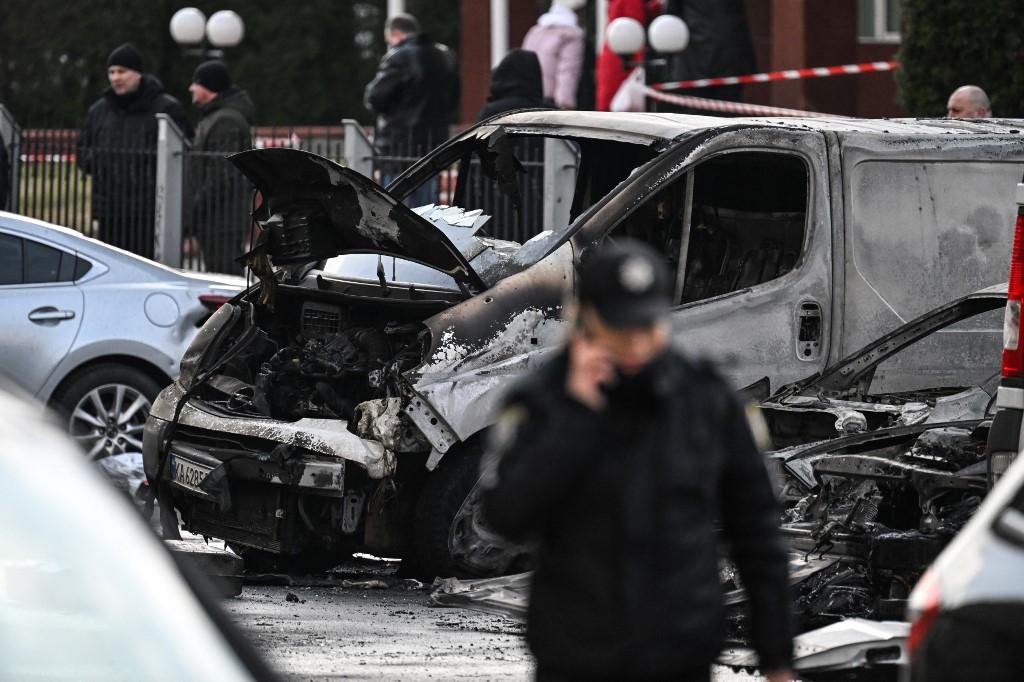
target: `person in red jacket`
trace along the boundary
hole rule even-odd
[[[612,99],[626,78],[629,72],[621,57],[611,51],[606,42],[598,57],[595,76],[596,86],[595,109],[599,111],[609,111]],[[646,26],[652,19],[663,12],[662,0],[610,0],[608,4],[608,22],[621,17],[629,17],[637,20]],[[637,61],[643,59],[643,53],[637,53],[632,60]]]

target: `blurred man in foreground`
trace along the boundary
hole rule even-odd
[[[725,627],[718,563],[722,544],[727,544],[750,596],[752,642],[760,656],[761,668],[773,682],[789,679],[791,648],[787,562],[778,527],[779,512],[761,456],[755,447],[743,410],[726,384],[708,364],[687,359],[670,347],[671,279],[660,255],[643,243],[622,239],[585,261],[580,270],[576,324],[564,350],[512,392],[494,430],[493,443],[482,464],[483,513],[495,530],[513,540],[535,539],[539,542],[529,608],[527,641],[537,660],[537,679],[633,679],[710,680],[710,665],[722,647]]]

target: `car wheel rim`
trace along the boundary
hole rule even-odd
[[[142,452],[143,429],[151,404],[150,400],[137,390],[125,384],[107,384],[93,388],[80,399],[71,414],[69,422],[69,433],[85,450],[89,459],[96,460],[129,452]]]

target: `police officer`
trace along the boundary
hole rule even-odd
[[[725,634],[724,609],[718,571],[720,550],[727,545],[751,600],[750,636],[770,681],[790,679],[791,638],[787,562],[778,526],[779,509],[743,410],[721,377],[706,363],[688,359],[670,347],[671,279],[661,257],[644,243],[623,240],[603,248],[581,266],[575,327],[563,351],[513,390],[494,429],[492,444],[482,464],[483,512],[494,529],[509,539],[538,541],[528,620],[527,641],[537,661],[537,679],[638,679],[707,680]]]

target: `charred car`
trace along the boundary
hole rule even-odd
[[[254,215],[263,232],[246,261],[259,282],[213,315],[182,360],[180,378],[156,399],[143,438],[146,471],[173,534],[176,508],[185,527],[277,561],[326,561],[354,548],[415,559],[426,573],[454,573],[456,550],[475,529],[465,503],[476,480],[479,446],[510,381],[544,360],[563,336],[562,300],[573,287],[576,265],[606,239],[641,238],[664,254],[675,280],[674,333],[693,352],[740,358],[727,371],[739,387],[763,377],[780,386],[824,370],[851,349],[944,301],[989,283],[1008,220],[985,206],[1002,204],[1002,178],[1018,176],[1024,145],[1009,124],[992,122],[735,119],[653,114],[534,111],[505,114],[471,128],[424,157],[384,190],[364,176],[312,154],[279,148],[244,152],[231,158],[259,190],[263,200]],[[972,329],[888,369],[882,391],[897,391],[921,371],[946,371],[961,386],[988,365],[973,349],[985,338]],[[521,183],[529,150],[543,149],[544,215],[528,212]],[[953,278],[944,260],[919,257],[966,234],[979,236]],[[438,188],[437,202],[411,209],[400,201],[425,185]],[[931,283],[904,297],[907,276]]]
[[[990,421],[959,420],[894,427],[842,437],[824,444],[803,445],[773,453],[769,459],[770,473],[785,480],[782,497],[787,509],[781,528],[791,548],[807,557],[829,561],[799,584],[794,604],[804,630],[851,616],[880,620],[901,620],[910,590],[934,558],[971,517],[987,492],[987,464],[983,454]]]

